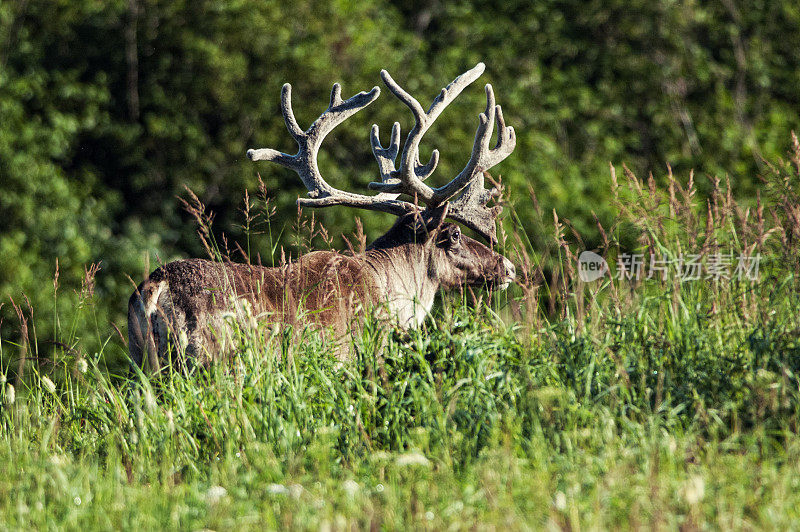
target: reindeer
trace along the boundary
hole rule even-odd
[[[462,234],[460,226],[444,221],[450,219],[474,230],[491,245],[497,244],[495,220],[502,207],[486,205],[499,191],[484,189],[484,173],[510,155],[516,144],[514,128],[507,126],[490,84],[485,85],[487,104],[479,122],[470,159],[463,170],[447,184],[435,189],[424,183],[437,167],[440,152],[434,150],[428,164],[419,163],[419,144],[424,135],[443,110],[485,70],[482,62],[444,87],[427,111],[383,69],[380,76],[389,90],[413,112],[415,124],[406,137],[400,153],[400,124],[394,123],[388,147],[381,146],[377,124],[371,130],[372,151],[377,160],[381,180],[367,185],[378,194],[369,196],[336,189],[324,180],[317,165],[317,153],[324,138],[339,124],[379,98],[379,86],[342,101],[340,84],[334,84],[328,109],[304,132],[299,126],[292,111],[290,83],[282,86],[281,107],[286,126],[300,149],[292,156],[269,148],[247,150],[252,161],[272,161],[296,172],[309,192],[307,198],[298,198],[300,207],[320,208],[338,205],[390,213],[399,217],[393,226],[358,255],[346,255],[331,251],[314,251],[279,267],[191,259],[172,262],[155,270],[130,297],[128,316],[130,357],[140,367],[146,360],[155,372],[169,359],[204,364],[217,360],[229,347],[226,342],[227,320],[255,319],[287,324],[308,320],[341,336],[368,311],[405,329],[418,327],[432,307],[437,291],[479,285],[503,290],[516,277],[513,263],[484,244]],[[499,130],[496,146],[489,147],[495,121]],[[412,201],[399,199],[402,194]]]

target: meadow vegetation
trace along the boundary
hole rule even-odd
[[[44,317],[22,304],[18,309],[23,341],[3,340],[0,427],[0,522],[4,528],[118,528],[251,529],[446,528],[574,529],[639,528],[788,528],[800,518],[800,326],[798,322],[800,230],[800,145],[794,137],[790,161],[768,164],[755,206],[737,204],[724,181],[712,180],[710,197],[700,199],[693,176],[668,176],[666,188],[614,167],[608,180],[616,213],[612,225],[597,227],[603,242],[597,251],[613,265],[625,254],[699,255],[705,267],[718,254],[761,256],[758,278],[736,277],[732,264],[726,276],[682,280],[672,269],[664,276],[604,279],[584,284],[577,275],[577,253],[585,249],[578,232],[556,216],[539,212],[535,196],[507,208],[511,222],[522,205],[538,213],[539,224],[532,231],[512,227],[501,246],[519,265],[520,283],[507,293],[487,295],[475,290],[444,300],[420,330],[404,333],[368,320],[352,339],[353,360],[339,364],[329,338],[309,328],[277,328],[264,323],[234,324],[239,346],[226,364],[151,378],[125,365],[125,340],[98,323],[97,352],[75,336],[75,323],[92,320],[92,271],[87,272],[77,306],[58,307],[58,278],[52,283],[57,315]],[[53,320],[58,342],[39,344],[33,331],[40,320]]]
[[[796,0],[697,2],[626,0],[455,1],[217,0],[0,1],[0,529],[263,529],[427,528],[431,529],[790,528],[800,519],[800,324],[797,315],[800,281],[800,146],[790,132],[800,121],[800,13]],[[206,255],[272,264],[312,248],[346,249],[342,234],[356,250],[388,228],[392,217],[376,212],[360,221],[346,208],[296,213],[301,182],[277,166],[256,166],[244,156],[248,148],[291,149],[279,108],[280,86],[292,83],[298,122],[306,127],[327,103],[329,85],[340,81],[345,96],[379,85],[383,67],[423,102],[479,60],[487,64],[481,83],[492,83],[517,138],[517,151],[495,170],[506,191],[500,250],[517,264],[518,283],[502,294],[473,290],[443,298],[421,330],[402,333],[369,320],[352,338],[353,361],[337,363],[330,340],[310,329],[278,329],[262,322],[237,327],[238,348],[228,361],[205,370],[148,377],[128,367],[125,304],[135,285],[162,262]],[[367,135],[374,122],[386,133],[397,119],[408,132],[413,116],[387,94],[336,130],[320,155],[321,169],[337,188],[361,191],[377,174]],[[443,114],[422,145],[422,159],[441,149],[436,185],[456,175],[467,158],[485,93],[475,84]],[[588,249],[606,258],[615,275],[581,282],[576,257]],[[682,279],[677,271],[690,256],[702,265],[699,279]],[[641,254],[643,275],[620,275],[616,266]],[[760,257],[757,277],[736,272],[739,257]],[[670,266],[649,278],[650,255]],[[186,197],[185,185],[196,191],[182,210],[175,196]],[[200,223],[200,239],[190,229],[193,217]]]

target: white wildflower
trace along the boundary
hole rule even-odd
[[[41,380],[44,387],[49,393],[54,394],[56,390],[56,387],[53,381],[46,376],[42,376]]]
[[[670,436],[668,439],[668,448],[670,453],[673,454],[677,451],[677,444],[676,439]]]
[[[289,489],[291,497],[295,499],[299,499],[302,494],[304,490],[304,489],[301,484],[294,483],[289,486]]]
[[[342,487],[348,496],[352,497],[359,491],[360,487],[358,483],[350,479],[343,481]]]
[[[369,455],[369,459],[374,462],[387,462],[391,461],[392,456],[389,452],[381,451],[375,451]]]
[[[567,506],[567,501],[566,496],[563,492],[559,491],[555,494],[554,500],[554,504],[557,509],[561,511],[565,510]]]
[[[269,485],[268,484],[267,489],[268,493],[275,495],[285,495],[289,493],[289,489],[285,486],[281,484],[273,483]]]
[[[206,501],[210,504],[216,504],[222,500],[227,494],[227,490],[221,486],[216,485],[210,487],[207,491],[205,495]]]
[[[5,401],[7,405],[12,405],[15,401],[15,389],[13,385],[9,384],[6,388]]]
[[[385,488],[384,488],[383,484],[379,484],[381,483],[377,484],[375,488],[376,492],[380,493],[384,491]]]
[[[77,505],[81,505],[82,500],[81,499],[79,496],[75,496],[73,500],[76,506]]]
[[[459,500],[451,504],[444,510],[444,514],[448,516],[458,515],[462,512],[464,508],[464,503]]]
[[[688,479],[683,488],[684,496],[687,502],[691,505],[699,503],[704,498],[704,489],[705,485],[704,480],[701,476],[693,476]]]
[[[434,512],[430,511],[425,512],[425,516],[428,521],[432,521],[433,520],[435,516]]]
[[[77,368],[80,372],[85,374],[88,370],[88,365],[87,361],[83,358],[82,358],[77,361],[76,367],[77,365]]]
[[[411,466],[416,465],[426,467],[430,467],[430,462],[425,456],[420,453],[409,453],[398,456],[395,461],[397,466]]]

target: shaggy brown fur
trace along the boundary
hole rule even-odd
[[[509,261],[486,246],[461,234],[457,225],[443,222],[446,209],[423,223],[416,214],[405,215],[383,236],[374,242],[362,256],[347,256],[331,251],[316,251],[284,266],[272,268],[251,265],[193,259],[172,262],[155,270],[136,290],[129,300],[129,348],[132,361],[140,366],[147,360],[151,368],[158,369],[173,356],[175,362],[191,361],[202,364],[215,360],[230,348],[228,336],[230,327],[226,320],[283,323],[296,323],[299,319],[308,320],[323,328],[331,328],[338,338],[350,330],[355,320],[370,310],[402,327],[417,327],[430,309],[437,291],[468,285],[488,285],[503,288],[515,277],[514,267]]]

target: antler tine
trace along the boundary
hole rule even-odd
[[[482,172],[494,166],[506,158],[515,149],[516,139],[513,127],[506,127],[501,107],[495,104],[494,92],[491,85],[487,83],[485,87],[487,98],[486,112],[479,114],[479,123],[470,159],[462,172],[447,184],[434,190],[432,197],[432,203],[437,205],[447,201],[472,182],[478,179]],[[498,138],[496,146],[490,150],[489,146],[495,120],[498,126]]]
[[[378,163],[381,179],[383,183],[389,182],[393,174],[396,170],[395,165],[395,161],[399,151],[400,137],[400,124],[395,122],[392,128],[390,142],[387,148],[383,148],[380,142],[379,127],[376,123],[372,126],[370,138],[373,153]],[[390,199],[396,199],[400,193],[380,193],[375,197]]]
[[[291,84],[285,83],[282,88],[281,95],[281,110],[286,126],[290,133],[297,142],[300,143],[304,133],[298,124],[294,115],[291,102]]]
[[[383,148],[380,142],[379,127],[376,123],[372,126],[370,138],[373,153],[378,162],[379,170],[381,177],[383,183],[387,182],[392,178],[392,174],[396,171],[395,162],[399,151],[400,135],[400,124],[395,122],[392,128],[390,142],[387,148]]]
[[[387,195],[367,196],[348,192],[337,189],[328,184],[321,175],[317,163],[318,150],[325,137],[339,124],[377,99],[381,91],[377,86],[368,92],[361,92],[344,101],[341,97],[341,86],[337,83],[332,88],[329,107],[306,131],[302,131],[293,114],[291,100],[291,87],[288,83],[283,86],[281,97],[281,109],[287,128],[298,144],[298,152],[294,155],[289,155],[270,148],[248,150],[247,155],[253,161],[269,160],[296,171],[308,190],[308,198],[298,198],[298,206],[321,207],[341,205],[386,212],[400,216],[412,210],[414,206],[406,202],[396,200],[396,196]],[[399,129],[397,135],[399,139]]]
[[[380,183],[374,182],[369,184],[369,188],[386,192],[404,193],[417,198],[427,204],[432,204],[435,190],[423,183],[434,171],[439,162],[439,150],[434,150],[428,163],[423,166],[419,160],[419,143],[426,132],[439,115],[463,90],[483,73],[485,65],[479,62],[475,67],[454,79],[436,98],[426,113],[419,102],[399,85],[386,70],[381,70],[381,77],[391,92],[411,110],[415,117],[416,124],[408,134],[402,152],[400,169],[395,171],[390,179],[385,179]]]

